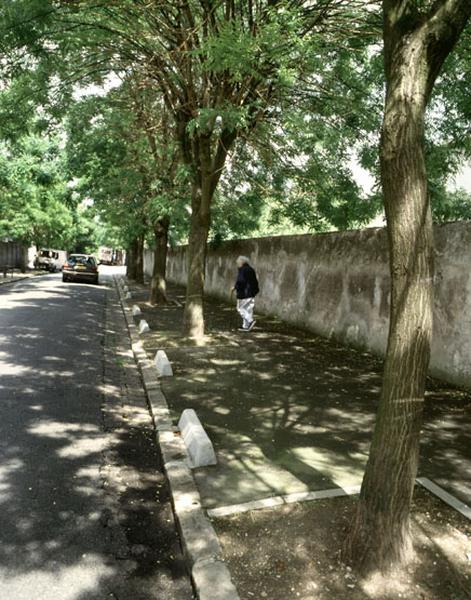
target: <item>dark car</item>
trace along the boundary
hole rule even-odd
[[[64,264],[62,278],[63,282],[72,281],[87,281],[95,284],[99,283],[98,264],[94,256],[82,254],[72,254]]]

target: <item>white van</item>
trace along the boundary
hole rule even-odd
[[[42,249],[38,251],[34,260],[34,268],[46,270],[52,272],[60,271],[67,259],[67,252],[62,250]]]
[[[113,249],[108,247],[100,247],[98,251],[98,258],[100,262],[100,264],[111,265],[113,264]]]

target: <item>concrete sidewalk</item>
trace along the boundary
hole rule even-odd
[[[4,285],[11,284],[20,281],[32,278],[38,276],[47,274],[47,271],[39,271],[29,270],[23,273],[19,272],[12,273],[14,275],[8,274],[6,278],[2,275],[4,274],[0,272],[0,287]]]
[[[218,458],[218,466],[197,470],[195,474],[205,506],[209,508],[235,504],[282,494],[356,485],[361,481],[369,446],[381,382],[381,361],[369,355],[355,351],[268,317],[258,317],[256,329],[250,334],[237,332],[238,319],[233,306],[210,299],[206,304],[208,339],[199,347],[181,337],[182,307],[172,306],[151,308],[146,303],[148,292],[143,286],[133,286],[133,303],[138,303],[152,330],[145,338],[145,347],[151,357],[157,349],[165,349],[174,369],[175,377],[162,380],[163,388],[176,420],[184,408],[195,408],[214,443]],[[430,379],[428,386],[420,470],[420,475],[431,479],[467,503],[471,503],[471,433],[471,394]],[[184,290],[172,287],[171,294],[183,302]]]

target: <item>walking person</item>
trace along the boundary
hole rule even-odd
[[[233,289],[236,293],[237,301],[237,310],[242,318],[242,327],[238,329],[245,332],[251,331],[255,325],[255,321],[253,317],[255,302],[255,297],[259,292],[259,285],[255,270],[250,264],[248,258],[244,256],[239,256],[236,262],[238,269],[238,273],[235,285]]]

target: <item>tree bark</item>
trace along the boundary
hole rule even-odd
[[[127,250],[126,256],[127,272],[127,277],[134,280],[136,276],[136,265],[137,243],[137,239],[134,239],[130,245]]]
[[[20,269],[22,273],[25,273],[28,267],[28,251],[29,247],[25,244],[22,248],[22,255],[21,260]]]
[[[204,290],[206,254],[210,223],[210,215],[209,208],[212,197],[203,197],[201,186],[194,183],[192,193],[192,210],[188,248],[187,263],[187,281],[186,298],[183,322],[183,331],[186,336],[197,339],[203,337],[205,332],[204,319]]]
[[[135,280],[137,283],[144,284],[144,240],[143,235],[137,238],[136,246],[135,263]]]
[[[169,218],[162,218],[155,223],[154,228],[155,243],[154,258],[154,263],[150,294],[150,304],[155,305],[159,303],[168,303],[166,287],[166,269],[168,242]]]
[[[383,192],[388,226],[391,277],[391,301],[390,328],[379,409],[368,462],[362,486],[359,505],[350,540],[350,553],[364,567],[376,565],[385,570],[390,564],[406,560],[411,550],[409,520],[409,511],[418,464],[419,442],[426,375],[429,361],[432,330],[433,288],[433,234],[422,141],[423,123],[423,92],[419,94],[418,105],[414,105],[415,94],[408,97],[405,88],[402,99],[388,97],[383,130],[381,158]],[[411,82],[402,81],[406,87],[413,83],[414,71],[410,73]]]
[[[192,211],[190,227],[187,262],[188,274],[186,299],[183,322],[183,334],[193,338],[202,338],[204,334],[204,292],[206,249],[211,221],[211,204],[224,167],[227,156],[237,136],[237,132],[233,130],[223,130],[220,134],[217,142],[213,146],[211,132],[204,132],[190,139],[187,132],[187,124],[184,119],[177,120],[178,126],[178,135],[182,150],[182,155],[187,165],[191,168],[193,176],[192,191]]]
[[[384,572],[394,565],[408,560],[412,550],[409,515],[417,471],[425,386],[432,336],[434,255],[432,222],[428,191],[423,139],[425,110],[436,78],[443,62],[460,35],[458,30],[451,43],[449,27],[439,44],[440,30],[433,14],[428,21],[414,21],[414,15],[401,12],[406,3],[395,0],[385,0],[383,4],[385,15],[384,35],[387,90],[381,142],[381,175],[388,230],[391,282],[390,326],[380,402],[371,446],[356,513],[344,549],[344,558],[364,570],[378,568]]]

